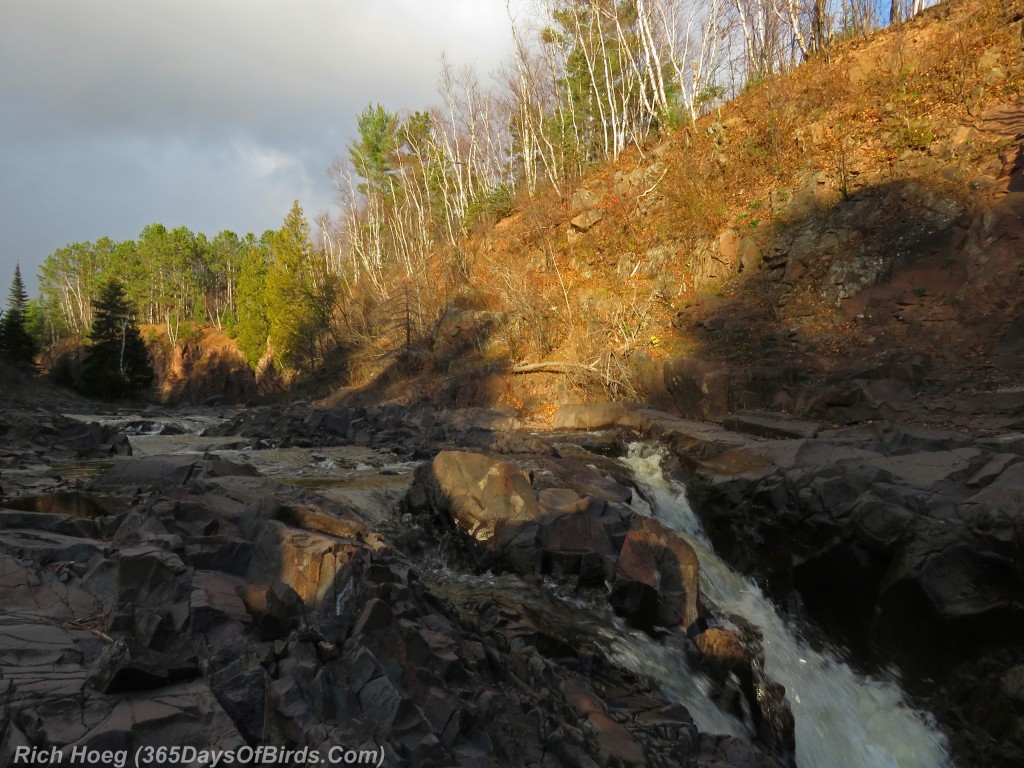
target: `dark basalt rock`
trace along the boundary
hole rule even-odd
[[[178,681],[193,679],[199,675],[199,668],[194,662],[182,661],[174,657],[119,639],[108,646],[95,662],[87,680],[89,686],[102,693],[109,694],[156,689]]]
[[[384,748],[386,762],[397,765],[619,765],[779,767],[788,763],[783,740],[765,727],[756,743],[701,735],[684,709],[665,700],[655,683],[619,669],[595,623],[606,622],[607,589],[641,593],[633,620],[685,640],[686,625],[702,631],[697,564],[682,540],[624,505],[634,492],[612,468],[573,449],[509,431],[510,416],[489,412],[438,420],[392,408],[313,416],[307,407],[239,414],[236,425],[260,435],[250,441],[337,444],[361,418],[373,435],[406,440],[430,458],[389,526],[397,531],[409,521],[416,532],[390,539],[416,552],[415,558],[393,549],[354,507],[260,477],[253,469],[211,455],[154,457],[121,462],[94,484],[110,496],[133,499],[128,513],[96,520],[12,511],[3,513],[1,580],[9,613],[0,618],[0,677],[10,682],[0,702],[0,721],[8,725],[0,745],[0,763],[11,762],[15,746],[90,744],[132,749],[143,744],[225,749],[258,742],[323,749],[335,744]],[[419,434],[465,435],[488,450],[537,450],[529,460],[504,461],[482,453],[438,452]],[[541,577],[576,595],[572,604],[553,596]],[[735,668],[757,686],[750,653]],[[441,554],[459,550],[450,569],[436,567]],[[598,614],[580,606],[593,600]]]
[[[251,466],[238,464],[213,456],[199,459],[186,455],[152,456],[119,463],[91,482],[92,488],[121,488],[151,490],[167,490],[177,486],[184,486],[191,480],[238,475],[256,477],[259,473]]]

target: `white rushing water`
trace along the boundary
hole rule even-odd
[[[637,510],[648,513],[686,537],[694,547],[701,565],[701,588],[707,599],[722,611],[744,617],[762,633],[766,674],[784,686],[796,723],[796,759],[800,768],[947,768],[952,765],[945,739],[929,715],[911,709],[898,685],[859,674],[837,656],[810,648],[752,582],[736,573],[716,555],[686,497],[684,487],[666,478],[661,467],[661,450],[648,444],[633,444],[624,462],[631,468],[651,504],[633,502]],[[719,714],[708,720],[708,712],[690,711],[701,730],[718,730],[730,723]],[[655,655],[655,674],[673,692],[666,676],[673,673],[659,653]]]

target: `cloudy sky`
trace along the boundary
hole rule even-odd
[[[327,168],[353,138],[357,114],[371,101],[397,111],[438,105],[437,76],[442,51],[453,65],[473,64],[483,76],[493,72],[512,47],[504,0],[0,0],[0,303],[4,303],[15,263],[19,261],[33,295],[38,264],[54,249],[73,241],[134,238],[149,223],[183,226],[212,235],[224,229],[258,232],[279,226],[295,198],[311,220],[319,210],[336,210]]]

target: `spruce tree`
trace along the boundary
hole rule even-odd
[[[271,259],[265,279],[265,302],[270,338],[278,362],[291,369],[298,370],[311,363],[318,335],[325,329],[329,318],[330,297],[318,288],[315,281],[314,251],[309,235],[309,227],[299,203],[295,201],[280,230],[275,233],[271,242]]]
[[[253,242],[240,261],[236,301],[238,320],[237,337],[238,345],[250,366],[255,370],[258,362],[266,351],[269,332],[265,294],[269,255],[269,247]]]
[[[150,385],[155,375],[148,359],[148,352],[135,322],[133,310],[126,298],[124,288],[118,280],[111,278],[101,288],[99,298],[93,302],[93,319],[89,337],[91,343],[87,349],[82,363],[80,388],[87,394],[108,398],[119,398]]]
[[[20,265],[16,265],[13,281],[11,286],[6,310],[0,320],[0,352],[7,361],[19,365],[32,367],[37,350],[35,341],[27,329],[26,316],[28,298],[20,271]]]

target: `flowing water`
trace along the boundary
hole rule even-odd
[[[632,445],[624,462],[631,468],[649,504],[640,499],[633,505],[685,536],[696,550],[701,566],[701,589],[706,598],[721,611],[741,616],[762,632],[766,674],[784,686],[796,721],[796,759],[801,768],[947,768],[952,765],[945,740],[930,716],[912,709],[896,683],[877,680],[854,671],[835,651],[812,649],[751,581],[737,574],[715,554],[698,519],[688,504],[683,487],[665,477],[661,467],[661,452],[656,447],[640,443]],[[621,649],[630,655],[651,654],[651,675],[665,682],[668,693],[675,693],[673,687],[693,686],[692,677],[670,681],[671,663],[665,653],[636,641]],[[722,731],[722,714],[712,716],[695,708],[691,713],[701,730]]]

